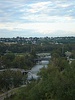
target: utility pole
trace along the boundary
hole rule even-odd
[[[64,45],[62,43],[62,57],[64,53]]]

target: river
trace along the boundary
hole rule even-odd
[[[49,61],[47,60],[43,60],[39,62],[34,66],[33,67],[29,73],[28,71],[28,78],[26,79],[31,80],[33,78],[34,79],[38,79],[40,77],[36,74],[40,71],[40,69],[44,67],[47,68],[47,67],[49,63]]]

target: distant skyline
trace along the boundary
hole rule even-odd
[[[51,37],[60,36],[75,36],[75,1],[73,0],[0,0],[0,37],[15,37],[19,36],[24,37],[43,37],[47,36]]]

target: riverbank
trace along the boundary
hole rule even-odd
[[[36,64],[30,71],[29,73],[28,71],[28,78],[27,79],[28,81],[34,79],[36,80],[40,78],[41,77],[36,74],[40,71],[40,69],[44,67],[47,68],[47,67],[49,63],[49,61],[47,60],[43,60],[41,61],[40,61],[37,63]]]

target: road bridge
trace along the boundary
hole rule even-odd
[[[51,56],[51,54],[49,53],[39,53],[37,54],[38,58],[34,60],[38,62],[39,61],[46,60],[50,60]]]
[[[39,57],[51,56],[51,54],[49,53],[37,53],[36,55]]]

